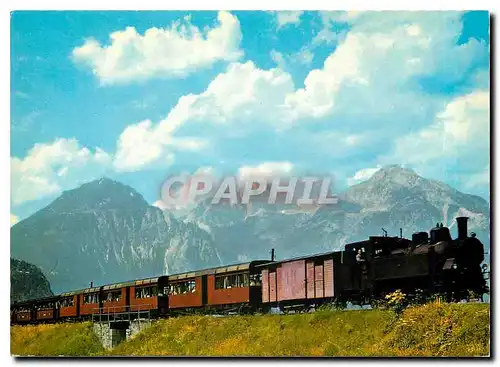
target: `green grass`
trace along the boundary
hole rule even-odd
[[[104,350],[97,336],[93,332],[92,325],[89,321],[84,323],[66,323],[29,326],[17,326],[11,327],[11,354],[19,356],[87,356],[102,355]]]
[[[92,332],[88,324],[72,325],[80,336],[72,336],[73,340],[84,340],[88,343],[71,343],[68,334],[56,338],[64,342],[59,349],[54,349],[43,334],[57,335],[69,332],[57,326],[46,326],[47,330],[31,339],[13,338],[13,344],[27,343],[28,348],[18,345],[12,347],[13,354],[20,354],[24,349],[36,355],[83,355],[84,348],[91,355],[164,356],[450,356],[489,356],[489,304],[445,304],[433,303],[423,306],[408,308],[399,317],[390,311],[381,310],[361,311],[332,311],[326,310],[308,314],[241,316],[219,318],[204,316],[190,316],[160,320],[129,341],[123,343],[110,351],[103,351],[88,334]]]

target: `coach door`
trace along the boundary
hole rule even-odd
[[[127,286],[126,289],[126,293],[125,298],[126,296],[126,301],[125,306],[126,304],[125,311],[130,311],[130,286]]]
[[[76,317],[80,317],[80,298],[83,296],[79,294],[77,295],[76,296]]]
[[[203,305],[207,305],[208,303],[208,275],[204,274],[206,275],[202,275],[202,303]]]

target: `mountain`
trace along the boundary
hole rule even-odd
[[[180,222],[172,217],[167,220],[161,210],[148,204],[140,194],[126,185],[104,178],[83,185],[76,189],[65,192],[49,205],[11,228],[11,255],[39,266],[47,276],[53,288],[56,292],[87,287],[90,283],[103,284],[158,275],[197,265],[201,262],[211,266],[220,264],[213,242],[212,236],[195,224]]]
[[[35,266],[24,261],[18,260],[12,258],[10,259],[11,281],[11,303],[25,300],[45,297],[53,295],[48,281],[40,269]]]
[[[397,166],[385,166],[366,181],[350,187],[339,195],[339,203],[307,211],[284,205],[269,205],[261,202],[246,206],[212,205],[208,202],[202,202],[192,209],[181,212],[164,212],[148,204],[139,193],[126,185],[107,179],[93,181],[73,190],[65,192],[51,204],[11,228],[11,256],[36,264],[45,273],[55,292],[86,287],[92,280],[96,285],[164,274],[168,274],[257,259],[268,259],[270,250],[274,247],[278,259],[340,249],[347,243],[365,239],[372,235],[381,235],[383,227],[391,236],[398,236],[401,227],[405,238],[417,231],[427,231],[439,221],[447,224],[456,238],[455,216],[469,215],[469,232],[474,230],[488,251],[490,231],[489,203],[480,197],[463,193],[441,182],[425,179],[411,170]]]
[[[427,231],[438,222],[446,223],[451,229],[456,231],[455,217],[462,215],[470,216],[469,230],[474,231],[489,249],[489,203],[478,196],[465,194],[441,182],[423,178],[411,170],[397,166],[385,166],[366,181],[352,186],[339,195],[338,204],[324,206],[313,212],[293,211],[270,205],[261,204],[248,215],[248,208],[200,205],[184,217],[185,221],[201,222],[210,229],[217,241],[217,250],[227,263],[244,259],[267,258],[271,248],[275,248],[278,258],[305,255],[311,253],[341,249],[347,243],[365,239],[372,235],[382,234],[382,228],[388,231],[389,235],[398,236],[401,228],[404,236],[411,238],[411,233],[419,231]]]
[[[366,238],[368,235],[381,234],[383,228],[388,231],[390,235],[398,235],[401,227],[405,236],[410,238],[413,232],[428,230],[438,222],[442,222],[452,230],[453,237],[456,237],[456,227],[455,218],[462,215],[470,216],[469,231],[475,231],[483,242],[489,245],[489,204],[482,197],[462,193],[446,184],[433,180],[429,180],[417,175],[414,171],[397,166],[386,166],[375,173],[371,178],[366,181],[350,187],[340,195],[340,201],[345,209],[339,210],[335,207],[324,207],[317,211],[312,221],[316,223],[322,221],[333,223],[341,223],[339,227],[344,235],[349,241]]]

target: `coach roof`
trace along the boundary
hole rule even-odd
[[[258,268],[263,268],[271,266],[278,264],[283,263],[300,260],[304,260],[309,259],[322,257],[329,256],[335,253],[342,252],[339,250],[337,251],[332,251],[310,255],[291,258],[281,260],[277,261],[268,261],[262,264],[259,264],[255,266]]]
[[[267,262],[267,260],[255,260],[250,262],[240,263],[236,264],[205,269],[197,271],[180,273],[176,274],[168,275],[168,280],[177,280],[193,278],[201,275],[220,274],[232,272],[249,270],[252,266],[256,266]]]

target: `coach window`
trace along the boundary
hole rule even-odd
[[[121,297],[121,291],[119,290],[117,291],[111,291],[106,293],[105,296],[105,302],[116,302],[120,301]]]
[[[50,303],[43,303],[36,306],[37,309],[49,309],[54,307],[54,303],[48,302]]]
[[[191,281],[178,282],[170,284],[169,293],[171,295],[178,295],[192,293],[196,292],[196,284],[194,280],[189,280]]]
[[[215,289],[225,289],[229,283],[228,276],[216,276],[215,279]]]
[[[166,294],[171,295],[177,295],[176,290],[175,284],[171,284],[173,283],[169,284],[167,289]]]
[[[187,293],[194,293],[196,290],[196,285],[194,280],[191,280],[186,283]]]
[[[249,285],[249,277],[247,273],[241,273],[243,274],[238,274],[234,275],[234,286],[237,287],[248,287]]]
[[[168,286],[164,286],[159,292],[158,296],[164,296],[168,295],[169,289],[169,287]]]
[[[61,302],[61,307],[72,307],[74,304],[74,298],[72,297],[66,297],[68,298],[63,298]]]
[[[135,297],[138,298],[147,298],[156,297],[158,293],[158,289],[157,286],[150,286],[148,287],[144,287],[136,288],[135,291]]]
[[[255,274],[251,274],[250,277],[250,286],[261,286],[262,280],[261,273],[257,273]]]
[[[85,294],[84,297],[84,304],[90,304],[97,303],[99,302],[99,298],[97,293],[91,293],[89,294]]]
[[[215,279],[215,289],[227,289],[244,287],[248,287],[249,283],[249,277],[248,273],[241,273],[239,274],[235,274],[223,276],[217,276]]]

